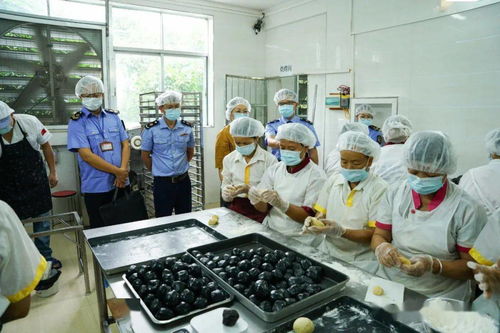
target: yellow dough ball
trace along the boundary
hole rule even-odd
[[[314,328],[314,324],[309,318],[303,317],[299,317],[301,318],[296,319],[294,323],[293,324],[293,329],[295,333],[310,333],[314,332],[315,326]]]
[[[400,256],[398,257],[400,261],[403,265],[411,265],[411,261],[407,258],[403,256]]]
[[[375,286],[372,290],[372,293],[377,296],[382,296],[384,294],[384,290],[383,288],[379,286]]]
[[[321,227],[325,227],[325,224],[318,219],[316,218],[312,218],[311,221],[311,225],[309,226]]]
[[[217,215],[213,215],[208,222],[208,224],[212,226],[217,225],[219,221],[219,217]]]

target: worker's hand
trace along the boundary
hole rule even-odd
[[[418,255],[409,259],[412,265],[401,265],[400,269],[404,272],[411,276],[420,277],[428,272],[432,273],[433,261],[433,257],[429,255]]]
[[[478,264],[474,262],[468,262],[468,267],[474,270],[474,277],[479,284],[479,288],[483,291],[486,298],[491,298],[495,293],[500,295],[500,258],[495,265],[491,266],[487,266]]]
[[[325,234],[328,236],[335,238],[340,238],[345,233],[346,229],[341,225],[336,222],[331,220],[321,219],[320,221],[325,225],[324,227],[318,226],[308,226],[307,231],[312,233],[315,234]]]
[[[125,183],[128,177],[129,173],[128,169],[124,168],[118,168],[115,173],[116,178],[120,181]]]
[[[250,186],[247,184],[240,184],[242,185],[237,185],[235,188],[235,196],[241,194],[248,193]]]
[[[125,188],[126,186],[126,181],[122,181],[117,178],[115,178],[114,186],[118,188]]]
[[[53,188],[57,186],[58,182],[58,177],[56,172],[51,172],[48,178],[50,187]]]
[[[256,188],[252,186],[252,187],[249,188],[248,193],[248,199],[251,201],[249,202],[253,205],[257,205],[256,204],[263,201],[261,197],[261,191]]]
[[[395,267],[393,266],[399,267],[401,266],[401,262],[399,258],[400,255],[397,249],[387,242],[383,242],[376,247],[375,252],[378,262],[387,267]]]
[[[231,202],[234,200],[236,188],[232,185],[228,185],[222,188],[222,197],[225,202]]]
[[[263,202],[269,203],[269,204],[285,213],[288,210],[289,206],[289,202],[286,201],[282,199],[281,198],[277,192],[272,190],[266,190],[261,195]]]

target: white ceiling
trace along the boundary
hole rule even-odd
[[[284,3],[291,0],[204,0],[208,2],[222,3],[228,5],[243,7],[258,10],[264,10]]]

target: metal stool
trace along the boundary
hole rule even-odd
[[[57,191],[52,193],[52,197],[55,198],[63,198],[70,199],[70,206],[68,210],[70,212],[74,211],[78,211],[76,206],[76,202],[75,200],[77,192],[72,190],[60,190],[62,191]]]

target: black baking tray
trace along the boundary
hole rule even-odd
[[[267,322],[275,322],[298,312],[313,308],[322,301],[340,292],[345,286],[349,279],[348,276],[329,267],[292,249],[285,246],[260,234],[253,233],[218,242],[188,249],[188,253],[192,255],[197,263],[212,277],[221,285],[225,286],[227,290],[234,294],[241,303],[260,318]],[[322,291],[295,303],[285,307],[281,311],[271,312],[265,312],[259,307],[217,275],[210,269],[197,260],[192,251],[199,251],[202,253],[212,252],[216,255],[230,252],[233,248],[248,249],[262,247],[273,250],[291,251],[295,253],[297,257],[310,260],[313,264],[323,268],[324,278],[320,284],[325,288]]]
[[[121,232],[110,235],[87,239],[88,243],[102,268],[106,274],[112,274],[124,272],[130,265],[144,263],[157,258],[176,255],[184,252],[190,247],[202,245],[209,243],[227,239],[226,237],[205,224],[195,219],[189,219],[181,221],[173,222],[156,226],[143,228]]]
[[[122,274],[122,278],[134,297],[140,300],[140,304],[142,309],[146,314],[149,319],[155,324],[162,325],[169,325],[194,316],[201,313],[221,306],[233,302],[234,297],[228,289],[217,281],[207,274],[203,274],[206,276],[212,281],[216,282],[220,288],[224,290],[229,296],[229,297],[222,301],[215,303],[211,304],[205,308],[192,311],[188,314],[175,317],[168,320],[160,320],[154,317],[154,316],[149,309],[132,285],[128,280],[126,274]],[[166,257],[172,257],[179,258],[185,253],[175,255],[169,256]]]
[[[329,333],[333,332],[360,333],[384,333],[388,332],[395,333],[417,333],[419,332],[402,323],[395,320],[389,312],[379,308],[373,308],[348,296],[343,296],[323,306],[301,315],[310,319],[315,323],[315,333]],[[292,332],[294,319],[270,330],[265,333],[279,333]]]

